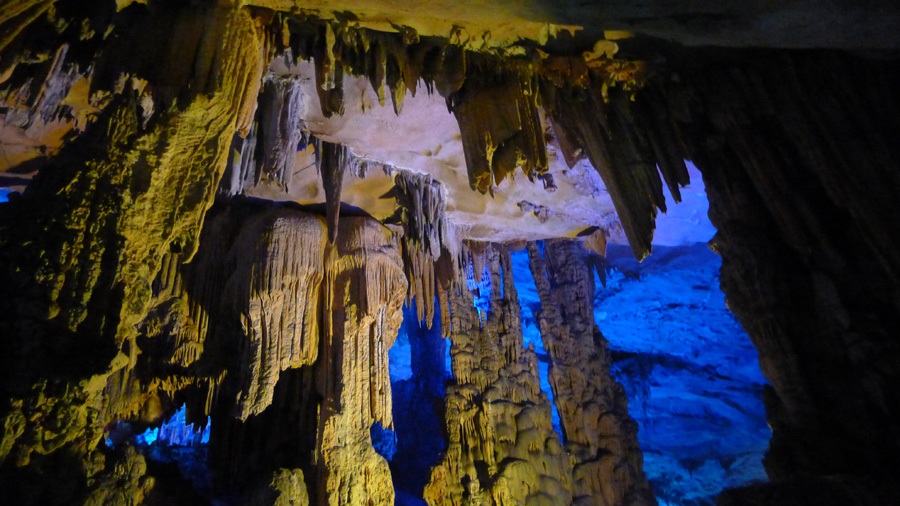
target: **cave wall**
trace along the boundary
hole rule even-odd
[[[897,143],[897,70],[895,62],[856,59],[841,55],[816,53],[781,54],[748,52],[743,61],[687,65],[679,83],[672,79],[661,85],[672,120],[690,156],[702,172],[710,200],[710,217],[718,232],[710,244],[722,257],[721,283],[729,305],[759,350],[761,369],[772,386],[764,396],[773,437],[765,465],[771,480],[797,483],[800,488],[827,487],[846,490],[868,487],[887,504],[897,498],[897,490],[887,473],[898,467],[898,412],[896,322],[898,306],[897,208]],[[757,488],[747,494],[783,504],[791,504],[790,493],[766,495]],[[853,492],[833,495],[834,505],[855,496]],[[868,493],[853,499],[868,505]]]

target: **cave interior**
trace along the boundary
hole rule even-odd
[[[496,0],[409,2],[378,0],[0,0],[0,503],[17,505],[622,506],[897,505],[900,493],[900,198],[900,5],[889,0],[813,2]]]

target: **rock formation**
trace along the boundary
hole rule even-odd
[[[723,260],[721,282],[729,305],[759,350],[761,368],[772,386],[765,397],[773,437],[765,468],[773,480],[795,481],[800,489],[813,489],[823,476],[872,487],[886,504],[899,495],[892,480],[884,478],[884,471],[898,467],[896,429],[899,401],[891,386],[897,382],[897,349],[892,340],[898,297],[896,244],[898,208],[892,196],[897,187],[895,171],[900,155],[891,139],[900,127],[888,104],[897,104],[895,64],[853,61],[834,55],[757,56],[739,64],[711,65],[700,79],[663,85],[675,125],[704,176],[710,198],[710,218],[719,231],[711,243]],[[774,500],[789,502],[790,494],[775,494]],[[837,71],[852,64],[853,74]]]
[[[182,314],[163,313],[170,327],[204,331],[189,338],[177,337],[174,348],[189,340],[205,351],[195,369],[214,367],[231,372],[220,393],[211,397],[213,422],[218,429],[210,444],[221,474],[233,485],[258,480],[264,495],[312,474],[319,485],[309,493],[318,504],[351,505],[369,499],[375,504],[392,504],[393,494],[387,463],[373,450],[368,431],[375,422],[391,428],[391,401],[387,354],[399,327],[406,286],[398,245],[390,232],[372,219],[351,217],[341,220],[335,245],[328,245],[325,218],[284,207],[243,205],[218,210],[205,228],[204,247],[181,276],[162,277],[159,287],[169,287],[175,279],[182,298],[198,297],[184,305]],[[270,472],[286,483],[269,486]],[[173,300],[161,296],[161,308],[170,306]],[[160,335],[180,335],[170,329]]]
[[[642,459],[637,440],[637,424],[629,417],[625,392],[610,374],[610,361],[606,341],[594,322],[593,303],[593,273],[582,260],[581,246],[575,240],[548,242],[541,253],[536,243],[529,242],[527,246],[531,269],[541,302],[540,311],[537,317],[544,346],[550,357],[549,379],[560,416],[565,448],[573,457],[573,488],[574,504],[633,505],[656,504],[642,469]]]
[[[533,351],[523,347],[518,301],[512,275],[509,252],[503,245],[470,245],[464,252],[455,290],[450,293],[453,382],[446,390],[446,417],[449,442],[444,462],[432,469],[431,481],[425,490],[425,498],[431,506],[456,506],[473,504],[489,506],[510,505],[571,504],[572,486],[569,459],[551,426],[551,406],[539,386],[537,360]],[[475,306],[473,293],[468,289],[466,275],[480,281],[479,296],[489,298],[488,311],[483,315]],[[481,280],[483,271],[488,279]]]
[[[391,235],[384,227],[368,218],[342,219],[338,242],[328,259],[326,290],[326,328],[323,338],[324,355],[317,373],[323,402],[320,413],[317,450],[319,501],[333,506],[358,504],[393,505],[394,493],[387,462],[372,447],[369,430],[376,421],[386,428],[392,428],[390,383],[388,372],[388,353],[402,321],[401,307],[405,297],[406,282],[398,248]]]
[[[863,49],[897,49],[895,4],[843,6],[881,30],[868,45],[834,27],[849,27],[844,16],[824,7],[798,32],[785,26],[807,16],[803,6],[681,6],[501,1],[490,11],[470,0],[386,11],[385,2],[250,0],[195,2],[108,0],[0,0],[0,147],[4,149],[0,186],[24,190],[0,206],[0,494],[18,504],[130,504],[164,502],[164,482],[133,447],[102,444],[112,426],[156,427],[184,402],[189,422],[214,424],[210,449],[217,493],[256,503],[389,504],[395,499],[388,466],[372,445],[369,428],[393,426],[387,352],[400,325],[403,301],[416,306],[417,320],[432,325],[438,300],[442,332],[451,337],[454,375],[446,396],[449,448],[426,493],[431,504],[641,504],[651,501],[621,389],[609,378],[608,358],[589,309],[591,276],[570,239],[579,234],[596,253],[621,231],[639,260],[650,253],[657,210],[666,211],[663,182],[677,202],[689,179],[683,160],[693,160],[707,180],[728,302],[755,342],[771,387],[766,398],[774,437],[766,466],[774,484],[728,494],[733,505],[771,498],[784,503],[823,482],[859,502],[894,504],[900,496],[891,473],[900,466],[897,323],[900,295],[898,181],[897,55]],[[417,95],[436,93],[456,122],[439,144],[380,161],[338,128],[391,101],[391,114],[406,114]],[[548,239],[544,254],[528,245],[540,296],[543,339],[553,364],[551,381],[562,418],[565,446],[557,441],[533,352],[524,348],[508,249],[527,240]],[[464,218],[499,210],[526,221],[519,229]],[[844,48],[856,53],[734,48],[755,46]],[[602,30],[626,25],[666,40]],[[315,157],[316,177],[296,163]],[[500,237],[511,244],[461,242]],[[461,151],[461,159],[438,156],[442,149]],[[373,132],[381,139],[413,133]],[[312,199],[294,199],[300,185]],[[684,47],[712,41],[717,48]]]

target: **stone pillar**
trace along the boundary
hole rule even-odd
[[[450,293],[452,358],[453,380],[446,393],[446,415],[449,443],[444,461],[432,470],[431,481],[425,490],[425,497],[430,506],[557,504],[571,504],[571,476],[569,459],[552,428],[550,403],[540,387],[537,359],[533,350],[523,347],[520,310],[513,280],[509,251],[503,245],[487,245],[471,253],[472,261],[468,261],[469,251],[464,251],[464,260],[459,269],[455,286]],[[483,281],[479,291],[489,299],[489,308],[482,314],[475,306],[474,294],[467,287],[466,272],[471,266],[476,280],[480,279],[483,265],[488,267],[489,279]]]
[[[643,458],[637,438],[637,425],[628,414],[625,390],[610,374],[610,360],[607,348],[608,344],[595,323],[593,309],[593,273],[584,262],[579,244],[574,239],[546,242],[542,256],[537,244],[530,242],[527,246],[531,268],[542,306],[537,316],[544,346],[550,358],[549,378],[560,417],[566,450],[572,455],[574,462],[574,504],[616,506],[657,504],[643,472]]]

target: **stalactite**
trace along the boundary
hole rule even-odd
[[[572,496],[569,457],[562,448],[551,424],[551,408],[546,396],[540,389],[536,357],[532,349],[523,347],[519,305],[513,279],[509,252],[502,245],[482,245],[472,257],[466,249],[462,253],[464,258],[483,257],[488,266],[490,281],[489,296],[491,308],[483,321],[474,305],[474,294],[468,290],[466,276],[472,261],[466,260],[458,271],[457,289],[450,293],[453,382],[446,390],[446,412],[449,441],[446,456],[440,465],[432,469],[431,481],[425,489],[425,498],[431,506],[459,506],[469,504],[501,505],[510,504],[570,504]]]
[[[176,256],[167,262],[171,269],[162,271],[155,285],[156,295],[151,317],[144,325],[147,342],[143,345],[154,361],[168,363],[178,368],[188,368],[202,357],[210,344],[236,350],[237,358],[215,357],[223,369],[232,371],[230,376],[236,383],[234,416],[241,420],[260,413],[270,405],[281,373],[287,370],[313,364],[317,359],[319,335],[319,302],[324,274],[323,252],[326,242],[324,220],[320,217],[280,208],[262,209],[246,218],[246,211],[236,207],[217,211],[207,224],[203,237],[206,245],[189,265],[180,267]]]
[[[320,503],[347,506],[358,504],[393,505],[394,493],[387,462],[375,452],[370,439],[370,428],[375,421],[387,428],[392,428],[390,382],[388,371],[388,353],[402,321],[402,303],[407,289],[399,250],[392,234],[374,220],[368,218],[345,217],[340,223],[338,239],[326,260],[325,329],[318,371],[318,389],[323,398],[319,423],[316,459],[318,469],[317,484]]]
[[[232,145],[225,171],[220,186],[220,192],[229,196],[240,195],[251,184],[255,182],[255,177],[257,165],[255,157],[256,153],[259,122],[254,121],[248,133],[245,137],[235,134],[233,138]]]
[[[410,284],[407,299],[408,304],[415,298],[418,320],[425,323],[429,329],[434,318],[434,299],[437,292],[448,290],[452,277],[452,269],[437,269],[436,265],[444,254],[450,256],[447,245],[450,241],[448,237],[450,224],[446,221],[444,195],[440,184],[428,176],[397,170],[394,175],[395,186],[394,193],[398,206],[397,213],[386,221],[401,224],[404,230],[403,243],[403,255],[406,274]]]
[[[607,187],[635,256],[641,260],[650,252],[657,208],[666,209],[654,153],[646,141],[643,130],[634,122],[627,99],[622,92],[610,90],[610,103],[608,106],[597,83],[585,90],[545,87],[543,103],[548,108],[556,132],[568,160],[577,158],[577,151],[582,150],[600,175]],[[679,179],[669,185],[682,181]]]
[[[290,184],[293,173],[297,148],[309,141],[308,137],[301,124],[301,103],[302,95],[299,81],[295,78],[270,75],[266,77],[263,87],[258,99],[258,108],[248,135],[244,137],[235,134],[226,170],[221,183],[220,192],[229,196],[241,194],[246,190],[265,181],[274,183],[286,190]]]
[[[281,371],[314,363],[317,355],[319,289],[324,273],[322,254],[325,244],[325,231],[320,220],[313,217],[297,217],[288,212],[273,217],[255,227],[246,227],[237,238],[233,247],[235,268],[224,288],[232,311],[240,315],[241,326],[245,336],[240,352],[243,359],[241,376],[243,381],[239,402],[239,413],[242,420],[265,409],[269,405]]]
[[[629,416],[624,388],[611,377],[607,343],[594,322],[593,309],[593,275],[581,259],[580,246],[574,240],[561,240],[545,244],[543,259],[536,243],[527,243],[531,269],[541,302],[538,320],[542,338],[551,362],[549,379],[560,416],[566,450],[574,457],[573,486],[574,504],[619,506],[624,505],[647,505],[656,503],[643,472],[643,458],[637,439],[637,425]]]
[[[182,318],[195,318],[191,308],[198,307],[212,323],[206,336],[193,336],[203,344],[204,354],[191,368],[227,370],[225,390],[214,397],[211,453],[216,456],[216,475],[221,485],[240,483],[246,491],[259,487],[259,494],[275,494],[270,484],[272,476],[290,479],[283,485],[297,493],[293,471],[300,468],[311,486],[310,494],[319,504],[352,505],[369,501],[373,504],[392,504],[394,495],[387,463],[372,447],[369,432],[373,422],[392,427],[390,378],[388,372],[388,351],[402,321],[402,305],[407,287],[398,244],[390,231],[371,218],[343,217],[334,245],[327,244],[326,218],[284,207],[249,203],[217,206],[208,221],[201,249],[190,264],[161,272],[156,284],[160,308],[174,295],[188,299]]]
[[[315,59],[317,87],[325,117],[343,112],[341,85],[343,73],[367,77],[383,106],[386,87],[390,89],[395,111],[399,114],[407,88],[415,95],[417,82],[422,79],[429,91],[436,89],[443,96],[459,122],[471,188],[485,193],[521,167],[529,179],[543,176],[548,170],[546,143],[537,108],[540,97],[544,107],[557,112],[558,133],[570,164],[574,150],[585,148],[598,170],[611,189],[625,229],[637,255],[642,258],[648,253],[656,207],[665,207],[655,161],[660,158],[669,187],[686,182],[686,170],[673,157],[667,133],[633,123],[627,104],[613,101],[612,135],[605,122],[607,97],[632,93],[643,81],[641,63],[610,58],[606,51],[590,60],[533,53],[529,59],[469,51],[445,39],[418,36],[413,30],[402,27],[399,34],[388,34],[308,16],[286,18],[290,50],[296,58]],[[589,96],[579,100],[577,115],[555,102],[559,93]],[[595,125],[598,116],[603,126]]]
[[[517,167],[521,166],[529,180],[546,173],[548,169],[545,141],[536,106],[536,87],[530,76],[513,74],[500,76],[500,83],[473,78],[467,79],[461,90],[447,99],[460,127],[471,188],[483,193],[512,174]]]
[[[259,99],[260,104],[259,112],[262,118],[262,164],[261,173],[284,187],[290,184],[290,179],[293,173],[295,153],[303,135],[300,122],[300,101],[301,97],[299,80],[290,78],[271,78],[266,81]]]
[[[346,148],[341,145],[322,141],[318,141],[317,147],[318,167],[325,192],[325,200],[328,229],[328,243],[334,243],[338,229],[339,218],[341,203],[341,192],[344,173],[347,167],[347,159]]]

